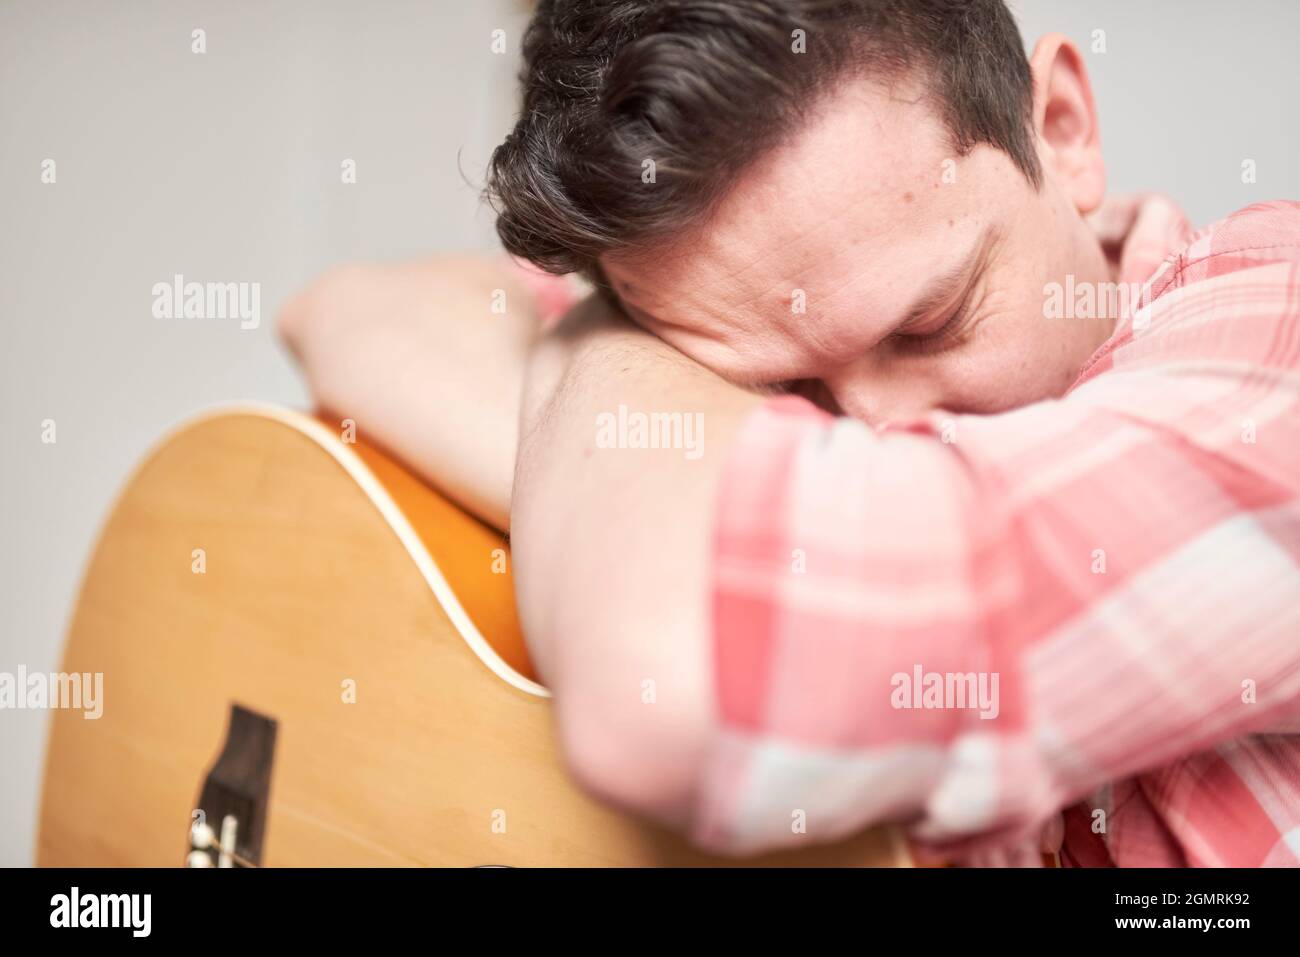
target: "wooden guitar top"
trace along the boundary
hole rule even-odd
[[[53,710],[38,842],[38,864],[80,866],[180,866],[186,861],[194,810],[220,791],[257,819],[246,851],[264,866],[567,866],[720,864],[676,837],[598,805],[570,782],[554,742],[548,696],[532,672],[515,614],[506,542],[377,450],[341,441],[338,431],[309,416],[273,407],[243,406],[199,417],[167,437],[139,467],[112,510],[87,569],[64,653],[64,672],[103,672],[103,717],[90,721],[74,710]],[[746,863],[812,865],[907,865],[907,855],[894,832],[880,830],[834,845],[772,855]]]

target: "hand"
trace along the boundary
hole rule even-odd
[[[283,307],[277,323],[281,336],[302,367],[317,406],[339,416],[354,419],[363,435],[377,441],[463,506],[498,528],[507,528],[514,467],[521,389],[528,352],[537,334],[538,318],[532,295],[505,258],[461,256],[398,264],[359,264],[340,267],[324,275]]]

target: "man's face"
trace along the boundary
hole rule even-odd
[[[846,85],[821,103],[789,141],[740,177],[710,220],[675,241],[646,252],[606,255],[601,265],[633,320],[726,379],[748,385],[793,385],[847,414],[872,422],[901,419],[937,408],[958,412],[997,412],[1063,393],[1113,328],[1114,320],[1045,319],[1044,284],[1105,281],[1110,274],[1099,244],[1062,186],[1051,147],[1040,145],[1045,181],[1038,191],[1004,152],[982,144],[959,158],[931,104],[912,89],[861,82]]]

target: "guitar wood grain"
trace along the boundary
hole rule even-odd
[[[492,550],[505,547],[500,535],[460,511],[376,449],[347,447],[313,418],[284,410],[250,408],[202,417],[172,434],[141,465],[114,506],[90,560],[65,647],[62,670],[104,673],[104,715],[92,721],[73,711],[52,711],[38,843],[38,864],[68,866],[180,866],[199,787],[220,746],[232,702],[269,716],[279,724],[263,850],[265,866],[612,866],[733,864],[701,853],[679,838],[600,806],[571,784],[555,746],[548,697],[524,689],[533,677],[514,612],[509,576],[491,573]],[[377,499],[376,487],[389,496],[506,669],[519,672],[521,687],[507,681],[466,642]],[[909,861],[895,833],[878,829],[841,843],[744,861],[753,864],[906,866]],[[206,571],[193,572],[194,550],[203,549]],[[355,682],[355,704],[344,701],[347,681]]]

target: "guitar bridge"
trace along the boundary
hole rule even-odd
[[[260,867],[277,725],[275,720],[235,704],[231,706],[225,740],[220,753],[204,780],[191,824],[189,848],[185,863],[186,867]]]

